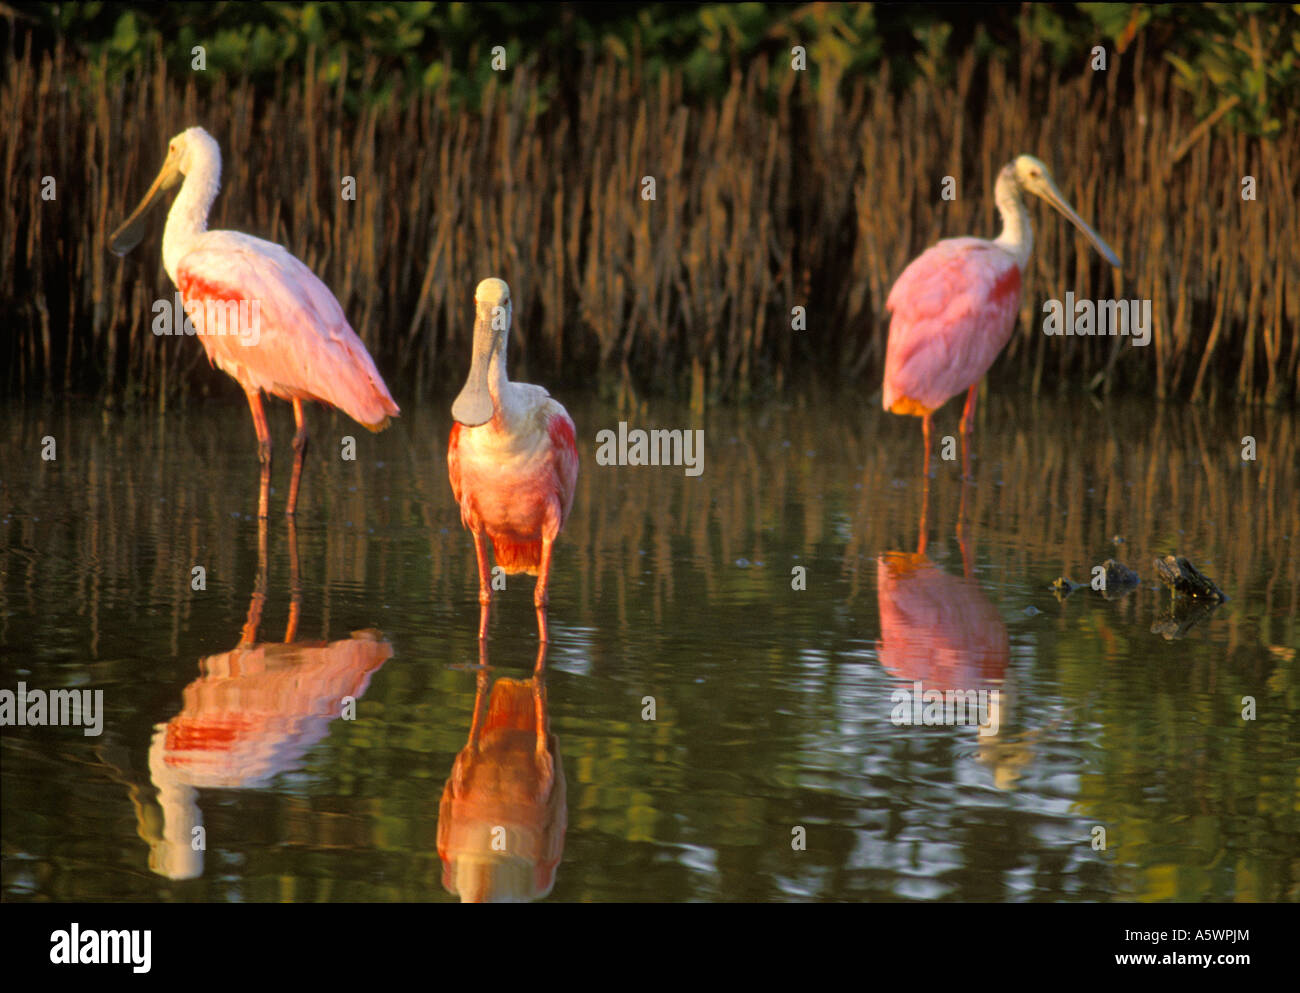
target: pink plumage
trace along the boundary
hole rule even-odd
[[[452,406],[453,423],[447,453],[449,480],[465,527],[473,534],[479,578],[480,640],[486,639],[492,593],[486,544],[490,541],[497,566],[506,574],[525,573],[539,577],[533,592],[541,641],[549,640],[546,612],[553,546],[572,509],[579,469],[575,426],[567,411],[540,386],[511,382],[507,374],[507,355],[512,306],[508,284],[496,277],[487,277],[476,287],[474,338],[470,372],[465,385]]]
[[[336,298],[308,267],[281,246],[239,232],[213,231],[202,234],[197,245],[182,257],[177,268],[177,281],[187,312],[211,361],[238,381],[247,392],[259,390],[286,400],[315,400],[336,407],[374,432],[387,426],[389,418],[400,413],[363,343],[348,323]],[[209,302],[242,302],[257,305],[255,337],[208,333]]]
[[[1012,255],[990,242],[974,238],[954,238],[938,242],[911,263],[896,282],[885,305],[892,315],[888,340],[882,402],[885,410],[901,414],[928,414],[981,380],[1010,338],[1019,306],[1021,274]]]
[[[336,298],[314,273],[282,246],[238,232],[207,230],[208,215],[220,188],[221,156],[217,141],[201,127],[192,127],[172,138],[162,169],[137,208],[110,237],[110,248],[120,255],[129,252],[143,238],[145,214],[178,181],[181,188],[170,209],[163,239],[163,265],[181,294],[184,308],[211,362],[236,379],[245,392],[252,416],[262,467],[258,517],[267,517],[272,443],[261,400],[262,392],[291,401],[295,414],[294,463],[285,513],[294,515],[308,439],[303,403],[312,399],[335,406],[372,431],[382,430],[399,410],[359,337],[350,327]]]
[[[967,398],[959,428],[963,441],[963,474],[969,475],[967,440],[973,425],[977,386],[1011,337],[1020,300],[1022,277],[1032,251],[1033,234],[1022,196],[1027,191],[1046,200],[1081,230],[1110,264],[1119,267],[1119,258],[1064,199],[1041,160],[1022,154],[999,171],[994,194],[1004,230],[994,242],[973,238],[949,238],[930,248],[908,266],[893,287],[886,303],[891,317],[882,394],[883,408],[894,413],[921,417],[925,450],[925,473],[929,474],[932,414],[950,398],[966,390]]]
[[[502,458],[498,446],[482,447],[470,444],[467,434],[486,432],[493,436],[506,437],[507,429],[499,413],[486,425],[474,429],[454,422],[449,438],[448,459],[449,478],[466,530],[485,533],[492,542],[494,558],[507,574],[522,573],[537,575],[542,563],[543,538],[555,539],[567,520],[575,494],[578,469],[575,428],[566,411],[551,399],[545,398],[545,431],[532,434],[523,451]]]

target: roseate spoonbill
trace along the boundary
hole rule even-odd
[[[485,638],[491,599],[485,538],[492,542],[495,561],[507,574],[526,573],[538,576],[534,596],[541,641],[549,640],[546,613],[553,543],[567,519],[573,501],[579,466],[574,425],[566,410],[541,387],[507,380],[507,348],[512,309],[509,287],[501,278],[486,278],[476,287],[473,353],[468,380],[452,405],[453,424],[448,445],[449,479],[464,525],[473,534],[479,575],[480,639]]]
[[[315,400],[336,407],[373,432],[381,430],[400,412],[363,343],[350,326],[332,292],[299,260],[281,246],[237,231],[207,231],[208,214],[220,187],[221,157],[217,141],[197,125],[173,137],[163,167],[138,207],[111,236],[110,247],[120,256],[132,250],[144,236],[146,212],[180,180],[182,186],[168,214],[162,245],[164,268],[180,291],[184,307],[211,362],[232,376],[246,393],[258,439],[262,469],[258,517],[267,517],[272,444],[261,402],[261,392],[292,401],[297,429],[294,439],[295,460],[286,513],[294,515],[308,434],[304,419],[303,400]]]
[[[933,412],[964,389],[968,393],[960,427],[965,457],[967,432],[972,428],[977,386],[1011,336],[1019,304],[1023,273],[1033,248],[1033,232],[1022,194],[1029,191],[1047,201],[1078,227],[1112,266],[1121,266],[1119,258],[1062,196],[1044,163],[1030,155],[1021,155],[1000,170],[994,195],[1003,223],[1002,233],[994,241],[965,237],[941,240],[909,264],[892,288],[885,307],[892,313],[883,385],[883,408],[889,412],[923,417],[926,474],[929,470],[931,420]]]

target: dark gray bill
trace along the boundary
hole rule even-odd
[[[1094,246],[1110,265],[1119,268],[1123,265],[1118,256],[1093,228],[1082,219],[1063,196],[1050,179],[1045,177],[1041,188],[1035,191],[1086,235]]]
[[[110,237],[109,245],[112,251],[120,256],[130,252],[142,239],[146,231],[146,217],[150,208],[162,199],[162,195],[177,183],[181,175],[170,154],[162,169],[137,207]]]
[[[469,427],[482,425],[491,420],[494,410],[488,379],[495,342],[495,337],[488,320],[478,319],[475,326],[474,351],[471,368],[466,383],[452,405],[452,413],[455,420]]]

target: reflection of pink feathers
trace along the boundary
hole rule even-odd
[[[183,690],[183,710],[166,725],[165,761],[189,785],[204,787],[245,787],[257,785],[294,765],[310,746],[325,736],[330,721],[340,716],[344,697],[360,698],[367,688],[371,674],[392,655],[392,645],[369,631],[358,631],[350,638],[332,642],[261,643],[201,659],[202,675]]]
[[[238,232],[212,230],[198,235],[177,266],[176,279],[187,312],[211,361],[238,381],[245,390],[261,390],[283,399],[317,400],[336,407],[371,430],[381,430],[399,411],[363,343],[348,323],[336,298],[314,273],[282,246]],[[245,337],[207,327],[209,304],[243,303],[243,320],[256,322]],[[224,308],[212,307],[214,319]]]
[[[534,682],[500,678],[492,684],[486,720],[477,738],[460,751],[444,788],[439,812],[437,847],[443,866],[443,887],[467,901],[535,899],[550,892],[562,854],[567,823],[566,784],[556,738],[548,732]],[[504,852],[493,846],[493,833],[504,830],[510,843]]]
[[[924,415],[981,380],[1011,337],[1020,298],[1021,274],[1012,255],[990,242],[974,238],[954,238],[938,242],[912,262],[895,283],[885,304],[892,314],[889,333],[883,389],[883,408],[894,413]]]
[[[878,559],[878,596],[882,636],[877,649],[882,666],[898,679],[922,681],[928,689],[976,689],[988,682],[1004,679],[1009,657],[1009,637],[1001,616],[974,582],[944,572],[922,554],[888,553]]]

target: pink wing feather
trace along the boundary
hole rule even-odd
[[[883,409],[904,413],[922,413],[933,410],[982,379],[1010,338],[1019,304],[1021,277],[1013,256],[986,240],[958,237],[939,242],[913,261],[894,284],[886,305],[892,314],[887,350],[883,396]]]
[[[348,323],[339,304],[328,288],[300,261],[281,246],[237,232],[217,231],[204,235],[196,249],[186,253],[177,267],[177,280],[187,312],[200,334],[200,339],[212,362],[234,377],[246,390],[257,389],[285,399],[317,400],[334,406],[373,431],[386,426],[389,417],[400,413],[363,343]],[[246,301],[250,310],[257,303],[256,338],[209,334],[204,304],[209,301]]]
[[[579,469],[579,463],[576,445],[576,431],[574,423],[563,407],[556,403],[559,410],[550,417],[548,424],[548,432],[552,445],[552,456],[556,477],[559,483],[562,509],[561,528],[567,520],[573,503]]]

